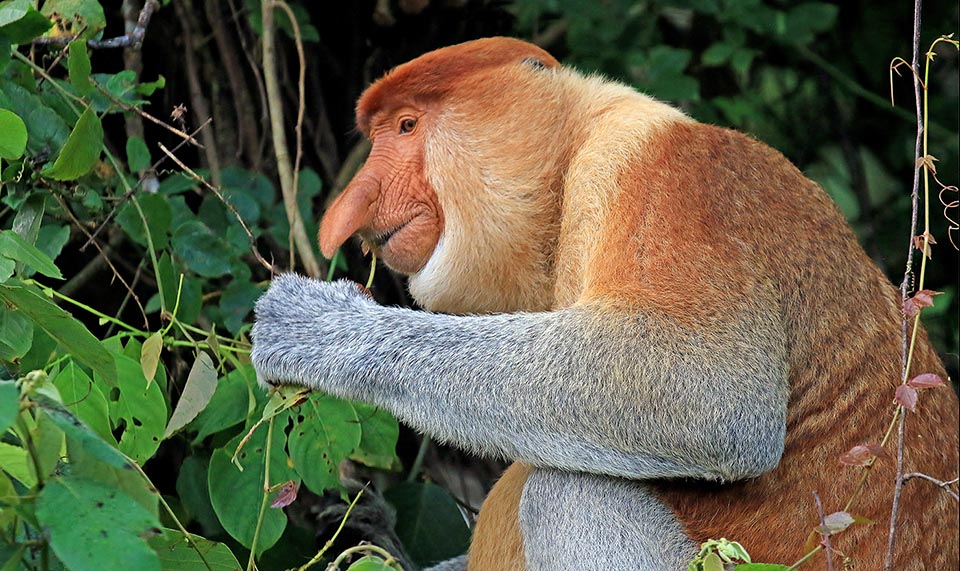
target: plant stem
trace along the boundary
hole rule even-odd
[[[264,518],[269,502],[270,478],[270,466],[272,437],[274,422],[274,417],[271,417],[268,423],[267,436],[264,455],[264,481],[263,488],[264,492],[255,528],[254,536],[251,544],[247,567],[247,571],[256,571],[255,556]]]

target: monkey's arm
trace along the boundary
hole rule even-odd
[[[480,316],[454,316],[379,306],[347,281],[328,284],[293,275],[278,276],[257,305],[252,359],[262,382],[301,384],[340,396],[381,405],[407,423],[436,438],[540,466],[634,478],[689,477],[722,480],[750,477],[774,468],[782,455],[787,397],[785,351],[776,323],[754,308],[736,323],[712,330],[690,331],[657,316],[614,312],[583,306],[553,312]]]

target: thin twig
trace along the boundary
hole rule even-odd
[[[98,82],[93,81],[96,88],[114,104],[126,111],[133,112],[165,129],[183,139],[187,142],[203,150],[204,146],[191,135],[153,116],[137,106],[131,105],[124,102],[118,98]],[[209,119],[202,124],[207,125],[212,119]],[[195,132],[199,132],[199,127]]]
[[[92,49],[102,49],[126,47],[137,49],[141,47],[149,23],[154,13],[159,7],[159,0],[146,0],[138,18],[136,26],[131,32],[117,37],[104,40],[89,40],[85,43]],[[32,43],[43,45],[65,45],[78,38],[81,34],[73,34],[64,36],[46,36],[34,39]]]
[[[950,486],[957,484],[960,478],[956,478],[946,481],[942,481],[922,473],[918,472],[904,474],[903,481],[905,482],[915,478],[927,480],[941,488],[949,494],[960,503],[960,495],[952,490]]]
[[[827,565],[828,571],[833,571],[832,550],[829,531],[825,531],[822,535],[824,548],[826,553]],[[815,490],[813,493],[821,525],[826,530],[826,526],[825,517],[820,496]]]
[[[912,208],[907,257],[904,277],[901,283],[901,304],[905,303],[909,295],[913,279],[914,238],[916,234],[919,212],[919,193],[920,167],[918,163],[920,157],[925,136],[924,129],[921,92],[924,87],[920,82],[919,51],[922,0],[915,0],[911,67],[914,73],[913,78],[917,132],[915,143],[915,165],[911,199]],[[889,571],[893,569],[896,534],[896,526],[903,484],[904,469],[903,464],[906,412],[901,405],[897,433],[896,460],[896,476],[888,534],[888,541],[883,570]],[[904,312],[901,323],[901,383],[906,383],[908,379],[912,346],[909,341],[909,318]],[[919,313],[914,321],[914,332],[919,321]],[[924,255],[929,246],[924,242]],[[926,258],[925,254],[922,260],[925,264]]]

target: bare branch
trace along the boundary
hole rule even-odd
[[[956,478],[946,481],[942,481],[922,473],[916,472],[904,474],[903,481],[905,482],[915,478],[926,480],[936,485],[941,488],[953,497],[956,501],[960,502],[960,495],[949,487],[955,485],[960,481],[960,478]]]

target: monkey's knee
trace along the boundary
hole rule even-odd
[[[643,571],[683,571],[696,551],[696,545],[688,537],[674,516],[645,485],[635,481],[586,474],[537,469],[529,476],[521,500],[519,516],[528,571],[573,571],[587,568],[632,569]]]

